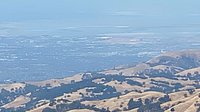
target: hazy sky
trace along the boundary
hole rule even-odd
[[[28,22],[30,23],[25,25],[33,27],[37,25],[36,29],[42,27],[42,24],[52,25],[52,24],[56,25],[60,27],[59,25],[72,26],[79,26],[102,25],[106,25],[110,26],[117,25],[122,25],[137,26],[141,27],[146,26],[151,26],[155,25],[159,26],[166,25],[187,25],[194,24],[196,25],[200,23],[200,0],[0,0],[0,23],[10,22],[23,23]],[[46,21],[55,21],[53,22],[40,22],[42,23],[36,22],[41,20]],[[64,25],[61,21],[64,21]],[[16,26],[19,27],[20,25]]]
[[[6,21],[25,20],[48,19],[53,19],[57,18],[64,19],[75,17],[86,16],[92,17],[93,16],[114,14],[119,15],[147,15],[162,16],[166,17],[178,15],[183,16],[193,15],[194,16],[198,16],[200,15],[200,11],[199,7],[200,5],[200,1],[198,0],[0,0],[0,16],[1,20]]]

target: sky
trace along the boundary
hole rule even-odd
[[[20,27],[32,27],[39,28],[43,26],[46,27],[64,26],[68,27],[79,26],[114,26],[119,25],[141,27],[148,26],[146,27],[155,26],[171,26],[192,25],[196,25],[200,24],[200,0],[0,0],[0,27],[4,25],[8,25]]]
[[[100,15],[103,16],[115,14],[128,16],[129,15],[139,15],[160,16],[167,17],[180,15],[178,16],[186,16],[191,15],[196,16],[200,15],[200,8],[199,10],[200,1],[198,0],[0,0],[0,15],[1,21],[21,21],[26,20],[49,19],[59,19],[57,18],[64,19],[85,16],[92,17]]]

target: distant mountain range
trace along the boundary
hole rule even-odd
[[[131,112],[200,112],[200,50],[188,50],[184,51],[168,52],[155,57],[148,61],[132,67],[124,68],[117,68],[96,72],[92,72],[80,73],[73,76],[60,79],[56,79],[34,82],[27,82],[4,84],[0,84],[0,112],[25,112],[23,111],[31,112],[120,112],[124,111]]]

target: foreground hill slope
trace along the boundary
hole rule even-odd
[[[200,71],[200,50],[190,50],[186,51],[169,52],[153,58],[150,60],[132,67],[124,68],[118,68],[96,72],[89,72],[77,74],[73,76],[60,79],[54,79],[36,82],[29,82],[5,84],[0,84],[0,111],[5,112],[25,112],[23,111],[32,112],[119,112],[123,111],[138,112],[200,112]]]

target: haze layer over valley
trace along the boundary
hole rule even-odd
[[[7,0],[0,2],[0,82],[42,80],[54,78],[60,78],[82,72],[91,71],[99,71],[116,67],[117,66],[132,66],[138,63],[146,61],[154,56],[166,51],[173,51],[187,49],[195,49],[200,47],[199,42],[200,29],[199,24],[200,17],[199,14],[199,1],[189,1],[185,0],[179,1],[165,1],[143,0],[137,1],[133,0],[121,1],[107,0],[96,1],[90,0],[86,2],[78,0],[66,0],[54,1],[44,0],[40,1],[34,0]]]
[[[183,26],[160,27],[147,28],[143,30],[138,29],[131,26],[127,27],[114,27],[116,26],[108,27],[83,27],[68,29],[60,29],[56,31],[52,31],[52,34],[44,33],[39,34],[31,36],[32,35],[6,35],[0,36],[0,49],[1,53],[0,58],[0,66],[1,64],[0,73],[0,81],[2,82],[6,80],[18,81],[37,80],[42,80],[54,78],[60,78],[64,77],[68,75],[72,75],[80,72],[93,71],[97,71],[123,65],[127,66],[131,66],[143,61],[145,61],[163,52],[170,51],[174,51],[186,49],[191,49],[200,48],[199,42],[199,38],[200,32],[198,32],[199,27],[194,25],[195,26]],[[18,79],[19,76],[23,78]]]

